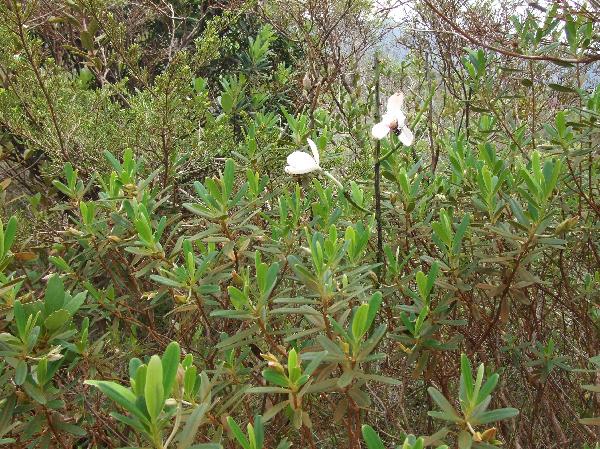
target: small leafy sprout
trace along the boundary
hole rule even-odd
[[[111,413],[112,417],[136,430],[142,435],[157,449],[166,449],[176,436],[182,415],[182,396],[198,390],[196,373],[191,364],[191,357],[187,357],[180,364],[180,348],[178,342],[170,342],[162,356],[153,355],[147,364],[135,358],[130,361],[129,370],[131,388],[127,388],[114,381],[86,380],[85,384],[94,386],[129,413],[128,417],[116,412]],[[178,437],[180,443],[178,447],[187,448],[191,446],[198,427],[209,407],[210,395],[205,393],[204,402],[193,409]],[[164,439],[164,431],[170,427],[174,415],[175,420],[168,437]],[[209,384],[204,380],[202,384]]]
[[[235,181],[235,164],[233,159],[228,159],[225,164],[223,173],[220,177],[206,178],[203,184],[197,180],[194,184],[194,188],[200,201],[197,203],[184,203],[184,207],[193,213],[214,222],[223,222],[227,220],[230,210],[240,204],[248,189],[248,183],[244,183],[236,193],[234,193]]]
[[[299,429],[303,426],[311,429],[312,423],[308,414],[303,408],[303,400],[304,395],[311,392],[310,387],[313,381],[311,377],[322,361],[327,355],[327,351],[316,353],[311,353],[311,361],[302,369],[300,358],[295,348],[288,352],[287,368],[283,366],[276,356],[270,353],[262,355],[269,365],[262,373],[266,381],[277,386],[257,387],[249,389],[248,393],[263,393],[267,394],[280,393],[288,393],[288,399],[276,404],[267,411],[263,417],[266,422],[286,407],[292,412],[291,422],[295,428]]]
[[[587,417],[589,418],[583,418],[579,419],[579,423],[586,425],[600,426],[600,417]],[[583,385],[582,388],[595,394],[600,393],[600,385]],[[600,371],[600,356],[595,356],[590,359],[590,361],[597,369],[596,373]]]
[[[58,190],[73,200],[78,200],[82,199],[85,191],[84,182],[80,179],[78,179],[78,175],[77,170],[75,170],[70,162],[67,162],[64,166],[64,171],[66,182],[65,184],[58,180],[53,180],[53,186]]]
[[[16,217],[12,216],[8,221],[5,228],[1,220],[0,221],[0,273],[7,267],[12,258],[12,254],[10,250],[15,238],[17,227],[17,221]]]
[[[228,292],[231,303],[235,310],[249,312],[261,319],[263,310],[277,282],[277,277],[279,270],[279,264],[276,262],[269,264],[263,262],[259,251],[255,251],[255,260],[256,282],[252,289],[249,280],[250,276],[248,271],[241,277],[235,272],[234,281],[237,280],[241,289],[234,286],[228,286]]]
[[[437,444],[437,441],[428,441],[433,439],[437,440],[436,438],[418,437],[418,438],[413,435],[407,435],[403,444],[396,446],[396,449],[422,449],[433,444]],[[377,432],[369,425],[362,425],[362,435],[368,449],[385,449],[385,447]],[[440,445],[435,449],[448,449],[448,445]]]
[[[545,345],[540,342],[536,342],[536,347],[531,350],[536,357],[527,362],[527,366],[535,368],[535,375],[539,376],[544,383],[552,372],[557,368],[567,371],[573,369],[567,365],[567,357],[558,355],[555,346],[554,339],[551,337]]]
[[[247,428],[247,435],[244,434],[242,430],[231,416],[227,417],[227,423],[235,439],[243,449],[263,449],[264,445],[264,426],[263,417],[257,414],[254,418],[253,423],[248,423]],[[289,449],[291,445],[287,438],[283,438],[278,445],[276,449]]]
[[[491,400],[491,395],[497,384],[499,377],[497,373],[492,374],[484,384],[483,380],[485,369],[484,364],[480,364],[474,381],[470,362],[466,355],[461,354],[461,371],[459,392],[460,414],[435,387],[428,387],[428,393],[441,410],[428,412],[429,416],[450,422],[458,429],[458,449],[479,448],[486,448],[491,444],[496,445],[501,443],[495,438],[497,430],[493,427],[481,432],[475,430],[474,426],[483,425],[493,422],[511,418],[520,412],[514,408],[504,408],[492,410],[487,410]]]
[[[364,373],[360,368],[361,364],[368,362],[382,359],[385,355],[373,352],[385,334],[387,326],[383,323],[369,333],[382,302],[382,296],[380,292],[374,292],[369,301],[355,308],[353,316],[347,329],[332,317],[328,317],[333,330],[337,336],[334,341],[324,335],[317,336],[317,340],[323,348],[329,352],[326,361],[335,364],[340,364],[343,371],[342,375],[336,380],[338,388],[346,388],[356,380],[361,381],[372,381],[396,385],[401,383],[396,379],[381,375]]]
[[[269,382],[284,388],[292,392],[298,392],[301,387],[306,384],[310,377],[323,359],[327,354],[327,352],[322,352],[309,363],[303,372],[301,365],[300,359],[295,348],[288,352],[287,369],[287,374],[285,368],[273,354],[269,353],[262,355],[269,365],[262,373],[264,378]]]

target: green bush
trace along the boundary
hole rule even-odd
[[[585,7],[570,11],[556,2],[541,15],[531,11],[506,26],[519,51],[491,48],[461,49],[452,75],[437,78],[420,70],[427,62],[416,48],[400,65],[375,55],[375,70],[363,69],[351,84],[333,63],[314,66],[314,41],[302,41],[304,28],[271,18],[275,2],[244,2],[238,9],[212,5],[200,19],[201,1],[166,2],[172,15],[144,15],[141,36],[133,21],[141,11],[137,2],[60,1],[58,10],[11,1],[0,6],[0,164],[8,179],[0,183],[0,443],[11,447],[270,448],[369,448],[535,448],[552,439],[565,447],[593,447],[597,442],[599,310],[600,263],[599,138],[600,88],[581,84],[582,73],[598,44],[598,26]],[[383,95],[394,91],[398,73],[424,82],[406,86],[404,94]],[[303,16],[317,42],[321,15]],[[442,13],[426,0],[418,6],[438,15]],[[565,85],[544,75],[558,69]],[[369,6],[352,4],[357,18]],[[290,15],[303,5],[290,2]]]

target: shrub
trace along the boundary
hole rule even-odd
[[[553,444],[588,448],[596,444],[597,406],[597,370],[584,368],[598,362],[599,217],[597,144],[600,89],[580,82],[597,56],[597,22],[589,8],[554,4],[500,25],[518,47],[510,51],[477,37],[471,50],[442,39],[472,38],[472,30],[460,29],[461,13],[425,0],[418,2],[422,21],[435,16],[442,33],[415,47],[399,65],[376,54],[374,70],[359,67],[351,80],[343,73],[340,23],[352,32],[377,23],[364,4],[335,2],[331,9],[289,2],[290,18],[300,13],[301,22],[284,21],[275,2],[242,2],[239,8],[211,4],[199,20],[200,1],[162,2],[170,11],[146,12],[137,3],[88,0],[47,5],[9,2],[0,6],[0,111],[2,167],[10,177],[1,182],[0,261],[0,443],[17,447],[287,448],[291,447],[444,448],[536,447]],[[413,81],[397,92],[398,74]],[[464,12],[480,28],[475,7]],[[431,72],[443,68],[449,73],[439,77]]]

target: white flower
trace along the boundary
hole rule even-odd
[[[301,175],[320,170],[320,158],[316,144],[310,139],[308,139],[308,144],[313,154],[311,155],[303,151],[295,151],[287,157],[287,165],[285,168],[286,173],[294,175]]]
[[[399,131],[398,135],[401,142],[406,146],[410,146],[414,140],[414,136],[411,130],[406,125],[406,117],[402,110],[404,97],[402,93],[397,93],[388,98],[386,111],[379,123],[375,124],[372,128],[372,135],[375,139],[380,140],[386,137],[392,131],[396,132]]]

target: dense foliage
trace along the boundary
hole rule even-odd
[[[246,2],[90,0],[7,2],[0,4],[0,402],[0,444],[9,447],[205,449],[238,448],[474,448],[594,447],[599,440],[600,392],[600,89],[597,84],[600,55],[600,11],[591,6],[555,1],[513,12],[508,1],[492,15],[490,2],[416,1],[405,11],[407,27],[392,44],[407,54],[401,60],[377,47],[394,19],[369,2]]]

